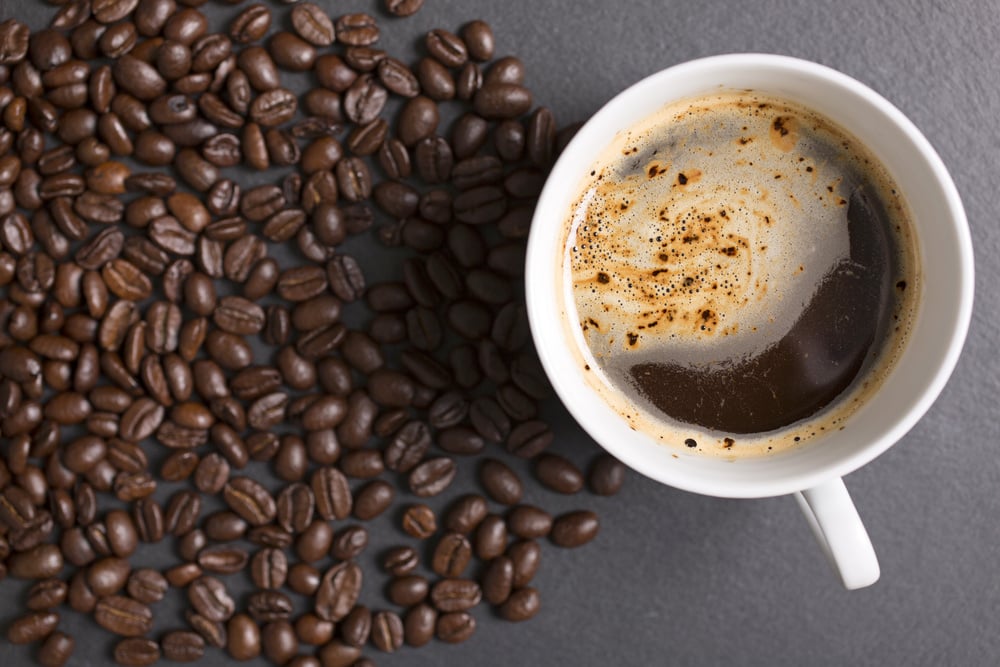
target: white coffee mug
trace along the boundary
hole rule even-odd
[[[879,564],[869,538],[841,478],[878,456],[905,435],[933,404],[954,369],[968,330],[973,300],[973,256],[968,223],[956,188],[939,156],[913,123],[881,95],[847,75],[814,63],[783,56],[759,54],[730,54],[691,61],[656,73],[618,94],[589,120],[566,147],[549,176],[534,214],[526,261],[527,308],[534,341],[548,377],[570,413],[597,442],[626,465],[658,481],[683,490],[726,498],[752,498],[794,494],[827,558],[850,590],[867,586],[879,579]],[[856,137],[879,158],[897,184],[909,208],[916,237],[922,286],[916,315],[906,348],[878,390],[844,422],[843,429],[823,434],[808,444],[769,456],[724,460],[681,452],[635,430],[588,383],[580,360],[590,354],[567,337],[565,322],[576,317],[570,285],[559,277],[568,212],[587,172],[618,132],[628,128],[675,101],[721,91],[747,89],[788,99],[822,113]]]

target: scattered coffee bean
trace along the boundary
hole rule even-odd
[[[565,514],[558,517],[553,524],[550,536],[552,542],[558,546],[571,548],[580,546],[592,540],[597,535],[599,528],[598,517],[593,512],[581,510]]]

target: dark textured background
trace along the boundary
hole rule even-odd
[[[968,344],[951,382],[927,417],[895,448],[847,480],[880,557],[883,579],[868,590],[844,592],[828,569],[793,503],[787,498],[747,501],[718,500],[679,492],[632,475],[622,494],[611,500],[585,495],[566,498],[532,488],[525,500],[557,512],[589,505],[601,514],[602,531],[592,544],[570,552],[547,545],[537,582],[544,608],[533,621],[514,627],[477,608],[478,632],[466,645],[405,649],[391,658],[368,651],[380,665],[547,665],[560,666],[676,664],[821,665],[995,665],[1000,657],[998,557],[1000,553],[1000,464],[997,453],[998,318],[1000,271],[996,156],[1000,148],[1000,10],[994,0],[842,0],[832,3],[785,0],[702,1],[511,0],[428,0],[426,8],[408,20],[384,19],[382,46],[409,61],[425,31],[438,26],[455,30],[469,19],[482,18],[494,25],[499,55],[514,53],[523,57],[537,102],[551,106],[561,123],[585,119],[620,89],[661,68],[698,56],[735,51],[775,52],[815,60],[848,73],[880,91],[921,128],[952,171],[969,213],[978,264],[976,307]],[[66,613],[63,626],[77,629],[78,649],[72,664],[107,664],[112,638],[90,622]],[[596,447],[554,406],[558,450],[584,464],[596,454]],[[0,18],[15,16],[40,28],[53,9],[37,0],[0,0]],[[19,612],[23,587],[5,581],[0,587],[0,626]],[[373,1],[316,0],[335,15],[349,11],[373,11]],[[403,537],[386,517],[367,558]],[[182,622],[173,603],[157,607],[157,632],[178,627]],[[371,606],[383,605],[378,574],[365,563],[373,578],[362,599]],[[0,662],[19,665],[27,653],[0,639]],[[147,546],[140,552],[152,562],[173,563],[164,547]],[[232,7],[209,5],[204,8],[220,18],[236,13]],[[472,469],[465,465],[459,483],[472,489]],[[222,653],[212,650],[208,664],[225,663]]]

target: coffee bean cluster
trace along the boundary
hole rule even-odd
[[[196,0],[67,0],[46,29],[35,32],[13,18],[0,23],[0,492],[0,576],[31,580],[25,611],[5,630],[12,643],[38,643],[38,663],[53,667],[69,662],[76,641],[59,628],[61,606],[88,615],[116,639],[112,659],[122,666],[197,660],[214,647],[241,661],[262,655],[277,665],[334,667],[373,664],[362,652],[467,640],[477,628],[473,610],[485,600],[507,621],[526,621],[540,610],[540,594],[530,583],[539,567],[543,537],[562,548],[582,545],[598,534],[598,517],[587,509],[554,516],[524,501],[525,483],[503,457],[533,458],[535,478],[551,491],[574,495],[586,485],[582,470],[566,458],[546,451],[554,435],[538,413],[550,390],[530,344],[520,280],[533,203],[562,141],[551,112],[534,104],[520,59],[495,56],[494,32],[482,21],[426,33],[423,57],[412,67],[379,48],[380,24],[365,12],[332,17],[309,1],[288,7],[248,4],[222,31],[212,31]],[[446,493],[460,466],[475,466],[484,492],[457,497],[440,516],[422,501],[401,508],[400,545],[379,556],[379,567],[390,576],[385,610],[359,604],[369,532],[362,524],[387,512],[405,492],[421,500]],[[361,234],[377,234],[393,278],[372,284],[345,245]],[[187,600],[186,624],[152,639],[156,604],[177,591]],[[613,495],[623,483],[623,465],[603,454],[592,463],[589,482],[595,494]],[[141,567],[138,549],[159,542],[180,557],[168,568]],[[385,0],[384,11],[405,17],[420,10],[423,0]],[[311,77],[310,91],[298,96],[285,86],[289,72]],[[234,575],[251,579],[253,592],[237,599],[225,581]],[[292,249],[294,264],[278,262],[278,247]]]

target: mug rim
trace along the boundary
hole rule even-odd
[[[914,426],[936,400],[957,364],[971,319],[974,284],[974,272],[971,236],[959,193],[943,161],[923,134],[900,110],[873,89],[846,74],[817,63],[788,56],[758,53],[733,53],[690,60],[653,73],[616,94],[584,124],[552,168],[536,207],[528,242],[525,269],[526,303],[531,332],[542,366],[565,407],[585,431],[607,451],[636,471],[675,488],[713,496],[744,498],[782,495],[810,488],[835,477],[842,477],[871,461],[901,439]],[[670,79],[699,72],[724,72],[727,68],[756,69],[808,76],[824,86],[858,95],[905,135],[910,144],[927,162],[948,212],[948,225],[956,235],[959,263],[957,312],[947,338],[935,352],[933,375],[904,413],[887,420],[880,436],[837,459],[811,469],[777,479],[757,478],[724,484],[709,475],[682,475],[661,465],[651,465],[639,446],[629,446],[629,442],[609,442],[596,420],[602,416],[585,410],[574,397],[583,382],[583,371],[577,367],[573,377],[560,376],[556,356],[571,353],[564,349],[573,345],[558,327],[542,325],[542,321],[559,321],[559,279],[553,279],[553,256],[540,240],[543,228],[563,227],[566,211],[551,210],[570,188],[578,188],[585,168],[592,163],[613,137],[594,134],[605,125],[612,125],[615,118],[627,114],[627,107],[654,89],[662,89]],[[661,95],[664,105],[687,95]]]

